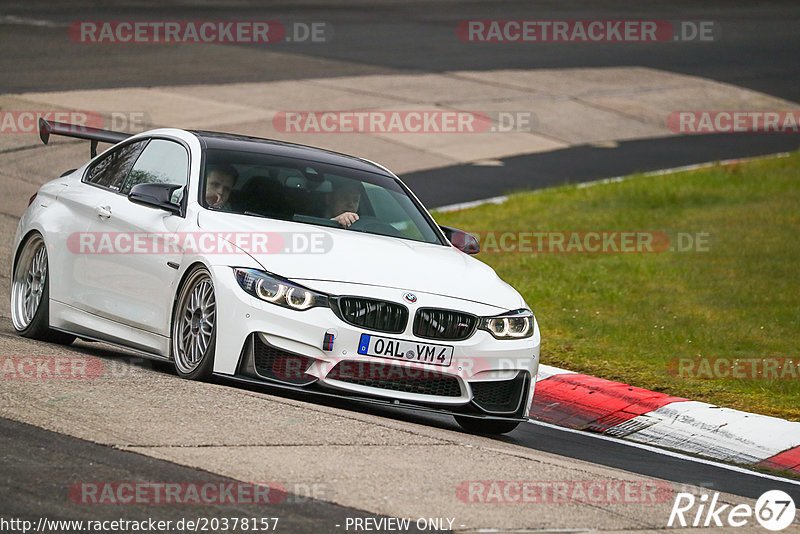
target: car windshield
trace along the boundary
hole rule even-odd
[[[442,243],[432,221],[394,178],[344,167],[291,158],[249,152],[213,149],[207,149],[200,198],[201,205],[209,209],[258,217],[285,220],[334,228],[345,228],[339,220],[343,214],[355,213],[359,218],[349,226],[348,230],[438,244]]]

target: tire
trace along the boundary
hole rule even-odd
[[[488,420],[458,416],[454,416],[458,424],[465,430],[471,433],[496,435],[503,434],[513,431],[521,423],[518,421],[510,421]]]
[[[49,269],[47,251],[43,238],[40,233],[34,233],[25,240],[14,266],[11,284],[11,313],[13,326],[18,334],[23,337],[67,345],[71,344],[75,340],[75,336],[54,330],[49,327]]]
[[[216,303],[213,282],[206,267],[199,266],[192,269],[178,293],[173,313],[171,338],[172,356],[176,372],[181,377],[194,380],[206,380],[212,375],[216,342]]]

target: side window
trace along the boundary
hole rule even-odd
[[[115,191],[118,191],[127,177],[137,158],[147,143],[147,140],[143,140],[128,144],[105,155],[90,168],[84,180],[85,182],[108,188]]]
[[[177,184],[185,187],[188,180],[189,164],[189,159],[187,151],[181,144],[173,141],[161,139],[152,139],[136,162],[119,192],[127,195],[133,186],[144,183],[156,183]],[[182,187],[173,193],[172,201],[177,202],[182,194]]]

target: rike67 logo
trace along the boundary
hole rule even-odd
[[[761,495],[753,508],[747,504],[732,505],[719,503],[719,493],[715,493],[709,498],[709,494],[703,494],[698,497],[690,493],[677,493],[667,526],[694,527],[724,526],[739,527],[753,524],[753,519],[764,528],[771,531],[781,531],[791,525],[795,518],[796,512],[795,501],[786,493],[779,490],[770,490]]]

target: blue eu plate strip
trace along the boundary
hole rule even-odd
[[[362,334],[360,339],[358,353],[363,355],[367,355],[371,336],[367,334]]]

